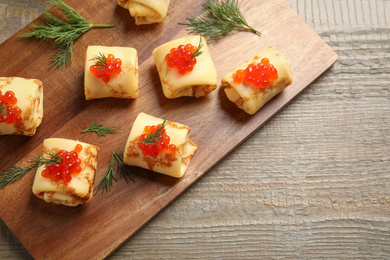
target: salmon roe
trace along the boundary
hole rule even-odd
[[[180,45],[176,48],[172,48],[169,53],[164,57],[167,62],[168,67],[173,68],[177,68],[179,75],[183,75],[192,71],[197,61],[195,57],[192,57],[194,53],[198,50],[198,47],[194,46],[191,44],[188,44],[184,45]]]
[[[105,56],[93,65],[90,66],[90,72],[94,74],[97,78],[101,78],[105,83],[109,82],[112,76],[112,75],[119,74],[122,70],[121,66],[122,62],[120,58],[115,58],[114,54],[109,54],[106,59]]]
[[[164,128],[160,131],[161,135],[159,137],[157,133],[157,138],[154,138],[154,142],[150,144],[146,144],[146,143],[141,141],[144,140],[151,139],[155,134],[156,136],[156,131],[162,127],[162,124],[157,124],[159,125],[145,126],[143,133],[139,138],[138,146],[141,150],[143,155],[146,156],[157,157],[161,151],[165,151],[169,153],[169,154],[173,154],[176,150],[176,146],[174,144],[170,144],[170,138],[166,133],[165,128]]]
[[[13,91],[5,91],[4,96],[0,90],[0,123],[4,123],[17,125],[21,123],[22,121],[21,115],[22,111],[18,106],[14,106],[17,104],[17,99]]]
[[[244,70],[237,70],[233,75],[233,82],[237,84],[241,84],[242,82],[246,85],[253,86],[251,87],[263,89],[269,86],[270,84],[278,79],[278,73],[276,68],[271,64],[267,58],[263,58],[260,63],[255,64],[255,63],[251,64]]]
[[[63,150],[58,151],[56,154],[60,156],[62,159],[60,163],[52,164],[47,164],[45,169],[41,173],[43,177],[51,179],[57,181],[62,180],[66,184],[72,180],[72,176],[76,176],[80,173],[82,169],[80,165],[81,165],[81,161],[78,155],[82,150],[82,145],[77,144],[74,149],[70,152]]]

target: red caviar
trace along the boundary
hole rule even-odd
[[[72,180],[72,176],[76,176],[80,173],[82,169],[80,165],[81,165],[81,161],[78,155],[82,150],[82,145],[77,144],[73,150],[69,152],[64,150],[61,150],[56,153],[58,155],[62,158],[62,162],[58,163],[46,165],[46,169],[44,169],[41,173],[43,177],[52,179],[56,181],[61,180],[66,184]]]
[[[189,44],[185,45],[180,45],[176,48],[172,48],[169,53],[164,57],[167,62],[168,67],[173,68],[177,68],[180,75],[183,75],[192,71],[197,61],[195,57],[192,57],[194,53],[198,50],[198,47],[192,45],[192,44]]]
[[[82,145],[81,144],[77,144],[74,149],[73,151],[77,152],[75,153],[80,153],[82,150]]]
[[[263,89],[269,86],[271,82],[277,81],[278,77],[278,73],[276,68],[271,64],[267,58],[263,58],[260,63],[255,64],[255,63],[250,64],[245,70],[237,70],[233,75],[233,82],[237,84],[241,84],[242,82],[246,85],[250,85],[255,88],[259,88]]]
[[[150,144],[146,144],[141,140],[150,139],[150,136],[155,134],[157,130],[161,128],[163,124],[157,124],[159,125],[154,125],[150,126],[150,125],[145,126],[143,134],[139,137],[138,148],[142,149],[142,154],[145,156],[157,157],[159,155],[160,151],[165,151],[171,154],[175,152],[176,151],[176,147],[174,144],[170,144],[170,138],[166,133],[165,128],[164,128],[160,131],[161,135],[154,138],[154,142]]]
[[[14,124],[17,125],[21,123],[22,121],[21,115],[22,111],[18,106],[14,106],[17,104],[17,99],[13,91],[5,91],[4,96],[0,90],[0,123]]]
[[[114,54],[109,54],[106,59],[104,55],[101,56],[103,57],[96,59],[99,61],[94,64],[96,65],[91,65],[89,69],[91,73],[95,74],[96,78],[101,78],[105,83],[109,82],[112,76],[112,75],[119,74],[122,70],[121,66],[122,62],[120,58],[115,58]]]

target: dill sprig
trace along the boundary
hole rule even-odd
[[[47,26],[43,26],[31,25],[31,31],[20,35],[23,37],[34,37],[41,40],[52,39],[57,43],[54,46],[55,50],[51,60],[52,63],[50,67],[55,67],[58,69],[69,66],[73,59],[73,52],[72,50],[74,41],[80,36],[88,31],[92,28],[99,27],[108,28],[115,26],[111,24],[92,24],[71,7],[65,4],[63,0],[48,0],[49,3],[56,6],[59,11],[68,19],[68,23],[62,20],[50,13],[38,4],[38,5],[46,16],[46,22]]]
[[[107,170],[104,174],[103,177],[96,187],[94,195],[95,195],[95,197],[100,190],[102,195],[106,190],[106,192],[110,192],[113,185],[113,183],[114,179],[117,183],[117,181],[114,170],[114,152],[112,152],[111,157],[110,163]]]
[[[204,52],[202,51],[201,50],[203,46],[203,41],[201,36],[200,35],[200,40],[196,51],[192,54],[191,58],[195,58],[199,56]]]
[[[203,36],[208,40],[217,42],[221,38],[230,32],[234,30],[250,31],[256,34],[261,35],[261,33],[256,30],[249,25],[246,21],[242,13],[240,12],[238,0],[208,0],[203,6],[203,15],[193,18],[187,18],[188,22],[186,23],[178,23],[189,27],[187,30],[190,33],[199,34]]]
[[[35,167],[39,167],[46,164],[48,166],[62,162],[62,157],[56,153],[48,153],[46,157],[44,156],[38,157],[34,157],[29,160],[30,163]]]
[[[139,140],[141,142],[146,145],[149,145],[161,143],[163,141],[162,137],[165,131],[166,121],[165,117],[164,120],[162,124],[157,128],[155,132],[151,132],[151,133],[147,135],[145,139]]]
[[[113,186],[113,181],[117,182],[117,180],[114,169],[115,161],[117,161],[118,166],[118,170],[119,172],[126,181],[127,183],[130,179],[134,181],[133,174],[130,170],[128,165],[124,164],[123,161],[123,153],[118,153],[114,151],[113,151],[111,155],[110,163],[107,169],[102,178],[98,184],[95,189],[94,195],[96,196],[100,191],[102,195],[105,192],[110,192]]]
[[[6,105],[8,104],[0,104],[0,117],[2,117],[6,115],[7,115],[7,107]]]
[[[50,153],[45,156],[35,157],[32,158],[28,161],[30,165],[26,167],[23,167],[14,165],[2,170],[5,173],[0,174],[0,188],[2,188],[6,186],[6,185],[15,181],[22,177],[26,173],[36,167],[39,167],[45,164],[50,165],[62,162],[62,157],[55,153]]]
[[[26,173],[35,167],[36,166],[22,167],[14,165],[2,170],[5,172],[1,174],[0,175],[0,188],[2,188],[6,186],[6,185],[15,181],[22,177]]]
[[[118,131],[123,129],[113,126],[105,127],[101,124],[96,124],[98,123],[94,122],[87,128],[81,131],[82,133],[91,132],[96,132],[101,138],[101,136],[105,136],[107,134],[114,134]]]
[[[95,61],[95,64],[93,65],[98,71],[102,71],[105,70],[106,66],[108,65],[107,62],[108,61],[107,57],[99,52],[99,54],[98,56],[91,59],[91,61]]]
[[[124,164],[123,159],[123,153],[121,153],[113,152],[114,155],[118,163],[118,169],[123,178],[127,181],[125,182],[129,182],[130,180],[135,181],[133,174],[130,169],[128,165]]]

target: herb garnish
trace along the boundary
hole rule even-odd
[[[95,64],[93,65],[98,71],[102,71],[105,70],[106,66],[108,65],[107,62],[108,61],[107,57],[99,52],[99,54],[98,56],[91,59],[91,61],[95,61]]]
[[[178,23],[189,27],[188,31],[191,33],[199,34],[203,36],[208,40],[217,42],[217,41],[228,33],[234,30],[238,30],[249,31],[259,35],[262,34],[250,26],[249,26],[239,8],[238,0],[208,0],[203,6],[203,11],[204,15],[199,17],[193,18],[187,18],[188,22],[186,23]]]
[[[140,140],[139,138],[139,141],[146,145],[158,144],[162,142],[163,141],[162,137],[165,131],[166,121],[166,120],[164,117],[163,123],[157,128],[155,132],[152,132],[145,137],[147,138]]]
[[[130,170],[129,166],[125,164],[124,165],[123,158],[123,153],[119,153],[113,152],[114,156],[115,156],[118,163],[118,168],[122,176],[127,181],[125,182],[131,181],[129,180],[135,181],[133,174]]]
[[[105,136],[107,134],[114,134],[118,131],[123,129],[121,129],[114,126],[106,127],[105,127],[101,124],[96,124],[98,123],[94,122],[87,128],[81,131],[82,133],[91,132],[96,132],[101,138],[101,136]]]
[[[99,192],[100,191],[102,195],[105,192],[110,192],[113,185],[113,181],[117,181],[116,176],[114,170],[114,165],[116,160],[118,164],[118,168],[119,172],[126,181],[127,183],[130,179],[134,181],[133,174],[127,165],[123,163],[123,153],[118,153],[114,151],[113,151],[111,155],[111,158],[110,163],[107,170],[103,176],[103,177],[96,187],[96,189],[94,195],[96,196]]]
[[[6,115],[7,115],[7,107],[6,105],[8,104],[0,104],[0,117],[2,117]]]
[[[59,154],[55,153],[50,153],[46,156],[48,157],[43,156],[39,157],[34,157],[28,161],[37,167],[41,166],[45,164],[48,166],[62,162],[62,158]]]
[[[204,52],[202,51],[201,50],[203,46],[203,41],[201,36],[200,39],[200,40],[196,51],[192,54],[191,58],[195,58],[199,56]]]
[[[48,0],[49,3],[56,6],[58,10],[62,12],[66,17],[68,19],[69,23],[62,20],[45,10],[42,6],[38,5],[46,16],[46,22],[47,26],[42,26],[32,25],[31,27],[32,31],[22,34],[21,37],[34,37],[41,40],[54,39],[56,43],[54,47],[56,48],[51,60],[52,63],[50,67],[55,67],[58,69],[68,66],[73,59],[73,53],[72,49],[74,41],[80,36],[92,28],[99,27],[108,28],[115,26],[111,24],[92,24],[71,7],[65,4],[63,0]]]
[[[45,164],[50,165],[62,162],[62,157],[55,153],[50,153],[46,155],[48,156],[34,157],[30,159],[29,160],[30,165],[26,167],[22,167],[14,165],[9,167],[5,169],[3,169],[4,173],[0,174],[0,188],[4,187],[8,184],[17,180],[23,176],[26,173],[32,169],[36,167],[39,167]]]
[[[95,197],[100,190],[102,195],[105,192],[103,191],[110,192],[113,185],[113,180],[117,181],[114,171],[113,166],[114,168],[114,152],[112,152],[111,157],[110,163],[107,170],[103,176],[103,177],[96,187],[96,189],[94,195],[95,195]]]

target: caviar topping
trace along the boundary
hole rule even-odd
[[[263,89],[269,86],[271,82],[277,81],[278,77],[278,73],[276,68],[271,64],[267,58],[263,58],[260,63],[255,64],[255,63],[250,64],[245,70],[237,70],[233,75],[233,82],[237,84],[243,83],[252,87],[257,88]]]
[[[107,57],[103,54],[99,53],[99,55],[90,60],[95,61],[95,65],[91,65],[89,69],[91,73],[95,74],[96,78],[101,78],[105,83],[109,82],[112,76],[113,75],[118,74],[120,73],[122,69],[121,68],[122,62],[120,58],[115,58],[114,54],[109,54]]]
[[[164,120],[162,124],[154,125],[150,126],[150,125],[145,126],[143,133],[139,138],[138,148],[142,150],[142,154],[145,156],[157,157],[161,151],[165,151],[171,154],[176,151],[176,147],[174,144],[170,144],[170,138],[167,134],[165,130],[166,120]]]
[[[4,96],[0,90],[0,123],[14,124],[17,125],[21,123],[22,121],[21,115],[22,111],[18,106],[15,106],[17,102],[17,99],[13,91],[5,91]]]
[[[193,44],[180,45],[176,48],[172,48],[168,54],[165,57],[168,67],[173,68],[177,68],[179,75],[183,75],[192,71],[194,67],[197,62],[196,57],[202,54],[201,48],[203,47],[202,38],[200,38],[200,41],[198,47],[191,45]]]
[[[61,150],[56,153],[58,159],[56,163],[51,162],[51,163],[46,164],[46,168],[41,173],[43,177],[58,181],[61,180],[66,184],[72,180],[72,176],[76,176],[80,173],[82,169],[80,166],[81,162],[80,158],[78,158],[78,154],[82,151],[82,145],[77,144],[73,150],[69,152],[64,150]]]

